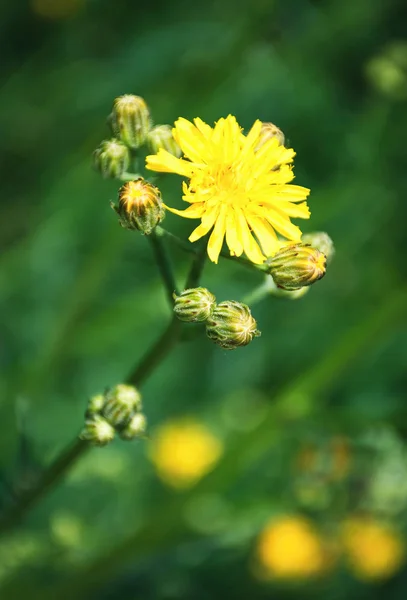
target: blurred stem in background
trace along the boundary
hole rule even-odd
[[[23,492],[9,509],[0,519],[0,533],[3,533],[18,525],[27,512],[36,505],[47,492],[51,490],[72,467],[85,453],[89,448],[89,442],[77,439],[73,442],[68,444],[40,477],[36,484]],[[182,323],[174,316],[167,327],[159,338],[147,352],[127,379],[128,383],[135,386],[141,385],[154,371],[170,352],[180,339]],[[159,268],[164,281],[168,297],[171,289],[171,302],[175,284],[168,256],[158,236],[153,235],[152,243]],[[206,245],[203,244],[192,260],[185,287],[194,287],[198,285],[206,259]]]

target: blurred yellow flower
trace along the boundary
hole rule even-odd
[[[403,564],[405,557],[405,545],[399,534],[388,525],[370,518],[354,517],[346,521],[343,526],[343,546],[350,566],[356,577],[362,580],[386,579],[395,574]]]
[[[291,164],[295,155],[294,150],[285,148],[275,136],[258,145],[263,123],[256,121],[246,137],[233,115],[218,120],[213,128],[197,117],[193,123],[183,118],[178,119],[173,130],[174,138],[184,154],[184,158],[177,158],[162,148],[157,154],[148,156],[146,160],[147,169],[160,172],[173,172],[188,178],[190,183],[183,183],[184,200],[192,205],[183,211],[169,208],[174,213],[187,218],[201,219],[201,223],[190,235],[189,240],[193,242],[204,236],[213,228],[208,243],[208,256],[216,264],[225,238],[231,255],[240,256],[244,252],[253,263],[260,264],[280,248],[276,232],[296,243],[301,240],[301,230],[290,222],[290,218],[309,218],[310,214],[305,200],[311,190],[290,183],[294,177]]]
[[[270,521],[260,535],[257,546],[257,556],[264,575],[270,578],[283,579],[294,579],[301,580],[311,578],[325,573],[332,561],[323,540],[313,526],[311,522],[300,516],[293,515]]]
[[[149,453],[151,459],[154,464],[159,475],[166,483],[176,488],[186,488],[196,483],[199,479],[213,468],[220,457],[223,449],[221,441],[211,433],[207,427],[200,423],[192,420],[172,421],[157,429],[150,444]]]

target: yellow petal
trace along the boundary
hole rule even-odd
[[[310,193],[310,189],[301,186],[295,185],[286,184],[279,187],[272,193],[284,200],[287,200],[291,202],[300,202],[306,199]]]
[[[308,206],[306,202],[304,202],[297,204],[284,200],[279,199],[275,203],[274,207],[280,212],[285,214],[289,217],[293,218],[297,218],[310,219],[310,211]]]
[[[220,213],[215,224],[215,226],[211,235],[208,242],[208,247],[207,249],[208,255],[211,261],[217,264],[219,255],[222,248],[224,238],[225,234],[225,226],[227,206],[224,203],[221,207]]]
[[[226,217],[226,242],[230,251],[230,255],[239,256],[243,253],[243,244],[239,234],[238,224],[233,207],[229,207]]]
[[[247,220],[260,243],[263,251],[267,257],[271,256],[280,249],[280,243],[272,226],[265,220],[257,216],[251,215],[247,215]]]
[[[165,205],[165,208],[171,212],[185,218],[190,218],[192,219],[197,218],[201,218],[205,208],[204,202],[200,204],[194,204],[190,206],[184,210],[179,210]]]
[[[210,158],[209,147],[203,138],[202,135],[196,127],[189,121],[183,118],[179,118],[175,123],[175,126],[172,131],[174,139],[180,147],[185,156],[198,163],[206,162]]]
[[[235,207],[236,214],[239,224],[240,231],[241,237],[243,244],[244,251],[247,256],[253,263],[258,264],[262,264],[266,257],[262,253],[257,243],[251,234],[245,216],[240,208]]]
[[[146,157],[146,167],[147,169],[159,172],[170,172],[189,177],[191,176],[193,169],[193,164],[182,159],[177,158],[165,150],[161,148],[156,155],[150,155]]]
[[[219,205],[216,205],[205,212],[202,217],[202,221],[200,225],[193,231],[189,237],[189,241],[194,242],[208,233],[213,226],[216,220],[219,213]]]
[[[272,208],[268,208],[264,210],[264,214],[266,218],[273,228],[277,230],[280,234],[289,239],[295,241],[300,241],[301,237],[301,230],[296,226],[290,222],[289,218],[283,215],[276,210]]]

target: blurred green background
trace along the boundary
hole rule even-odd
[[[407,452],[406,335],[407,287],[405,276],[407,89],[407,6],[402,0],[244,0],[200,3],[155,0],[145,4],[123,0],[5,0],[0,8],[2,86],[0,91],[1,179],[0,332],[0,447],[1,505],[4,511],[81,428],[87,397],[123,380],[167,324],[170,313],[148,240],[120,228],[108,202],[116,197],[118,182],[101,179],[91,166],[92,150],[109,135],[106,122],[114,97],[129,92],[146,98],[156,123],[172,123],[178,116],[199,117],[210,123],[232,112],[247,130],[256,118],[277,123],[297,152],[295,181],[312,189],[309,203],[313,217],[302,229],[329,231],[337,251],[326,277],[298,302],[268,298],[253,309],[263,336],[246,348],[231,352],[221,351],[202,336],[178,346],[142,388],[151,441],[130,443],[118,442],[89,452],[13,531],[0,536],[0,597],[5,599],[159,600],[223,598],[339,599],[407,597]],[[188,417],[207,431],[222,449],[211,473],[182,491],[162,480],[147,451],[161,425]],[[230,262],[207,265],[202,282],[221,299],[241,299],[260,282],[258,275]],[[168,214],[165,226],[186,240],[192,223]],[[163,197],[178,203],[180,178],[170,175],[162,184]],[[177,249],[171,250],[179,282],[185,277],[190,258]]]

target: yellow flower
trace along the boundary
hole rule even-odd
[[[280,579],[305,579],[317,576],[325,572],[330,564],[330,558],[322,539],[315,530],[311,522],[300,516],[293,515],[270,521],[260,535],[257,547],[257,555],[265,576]]]
[[[194,124],[183,118],[178,119],[173,130],[174,138],[184,154],[184,158],[177,158],[161,148],[156,155],[147,156],[146,167],[154,171],[176,173],[190,179],[189,183],[183,182],[183,200],[191,204],[185,211],[169,208],[174,213],[187,218],[201,219],[201,223],[190,235],[189,240],[193,242],[204,236],[213,228],[208,243],[208,256],[216,264],[225,238],[232,256],[240,256],[244,252],[253,263],[260,264],[281,247],[276,232],[294,242],[301,241],[301,230],[290,222],[290,218],[309,218],[310,214],[305,200],[310,190],[306,188],[290,184],[294,177],[291,164],[295,155],[294,150],[285,148],[275,136],[259,145],[259,138],[263,124],[257,120],[246,137],[235,119],[231,114],[226,118],[221,118],[212,128],[197,117]]]
[[[222,454],[222,443],[202,424],[192,420],[183,420],[170,422],[160,427],[153,436],[149,453],[159,475],[167,484],[177,488],[186,488],[194,484],[204,475],[212,469]]]
[[[405,560],[405,546],[403,541],[397,533],[390,526],[370,518],[354,517],[345,522],[343,529],[343,545],[351,567],[356,577],[362,580],[372,580],[389,578],[399,570]]]

